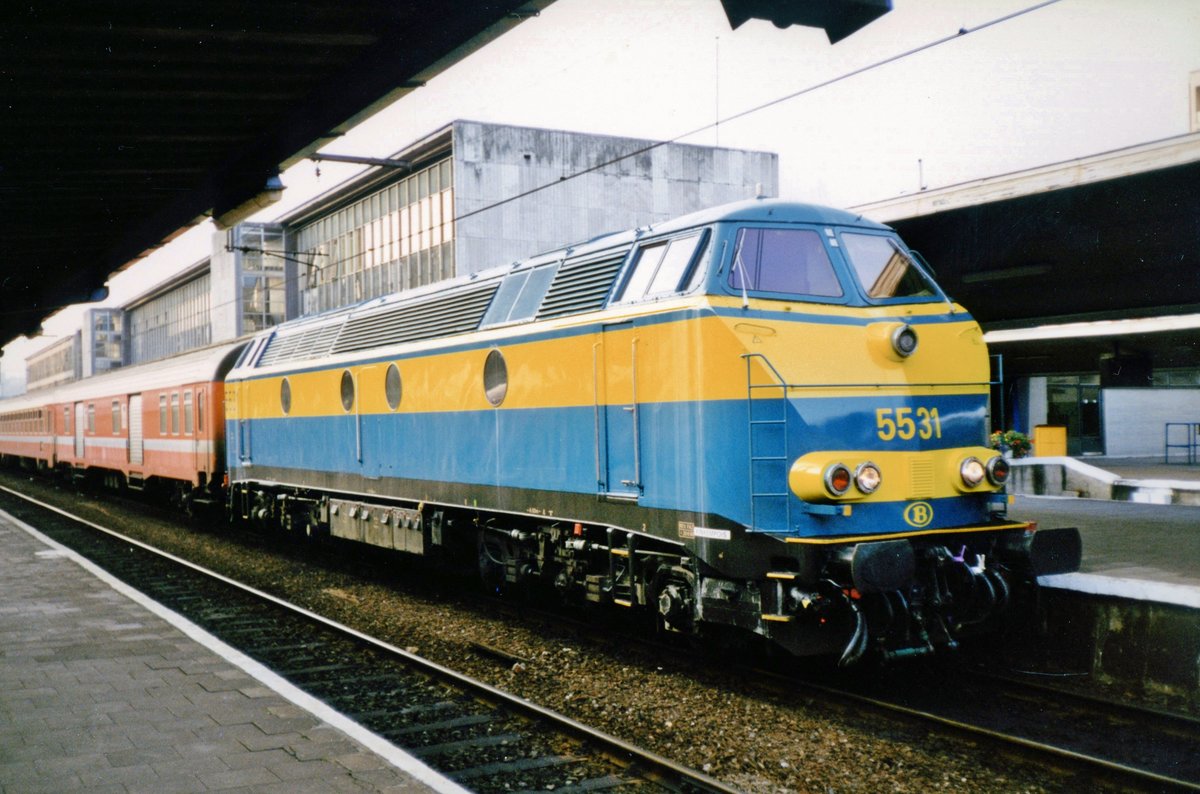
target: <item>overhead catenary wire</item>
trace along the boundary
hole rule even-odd
[[[655,141],[593,165],[561,176],[557,179],[497,200],[482,207],[457,215],[442,223],[455,223],[476,216],[625,161],[766,110],[784,103],[931,50],[975,33],[986,30],[1057,4],[1062,0],[1044,0],[971,27],[960,27],[957,31],[793,91],[663,140]],[[317,265],[315,252],[305,254],[314,257],[313,261],[305,262],[288,253],[265,250],[244,251],[278,258],[304,265],[307,271],[293,277],[290,281],[296,284],[309,279],[312,273],[343,265],[365,257],[370,252],[378,252],[382,248],[373,246],[350,256]],[[214,309],[237,305],[242,301],[239,296],[209,307]],[[284,278],[283,286],[289,286],[289,280]],[[3,313],[15,313],[10,309]]]

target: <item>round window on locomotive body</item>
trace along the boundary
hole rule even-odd
[[[393,362],[387,370],[385,378],[385,396],[390,409],[394,411],[398,409],[402,398],[402,382],[400,373],[397,365]]]
[[[292,394],[289,380],[285,378],[281,381],[280,392],[280,402],[282,411],[284,415],[290,414],[292,403]]]
[[[484,367],[483,381],[485,396],[491,405],[497,407],[504,401],[508,386],[508,377],[506,363],[502,353],[497,349],[492,349],[488,354]]]
[[[355,401],[355,386],[353,374],[348,370],[342,372],[340,387],[340,392],[341,402],[345,411],[349,412],[353,409]]]

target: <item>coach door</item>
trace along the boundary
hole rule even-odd
[[[130,395],[129,402],[129,463],[135,465],[143,465],[144,442],[142,404],[142,394]]]
[[[75,456],[77,460],[83,459],[85,452],[85,446],[84,433],[86,417],[86,409],[84,403],[75,403],[75,421],[74,434]]]
[[[637,340],[633,323],[620,323],[604,326],[601,342],[595,352],[596,404],[596,466],[600,492],[619,498],[637,499],[642,490],[639,439],[639,414],[637,372]]]

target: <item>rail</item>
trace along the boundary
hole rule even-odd
[[[368,733],[362,737],[393,753],[395,748],[414,756],[445,777],[467,788],[486,783],[486,790],[638,790],[651,794],[673,792],[737,794],[736,788],[667,758],[321,615],[19,492],[0,486],[0,508],[16,520],[35,520],[39,530],[281,676],[289,685],[321,701]]]

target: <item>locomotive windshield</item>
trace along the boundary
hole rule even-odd
[[[733,266],[730,271],[729,286],[736,290],[752,290],[830,298],[842,297],[843,292],[821,238],[816,231],[799,229],[766,229],[742,228],[738,233]]]
[[[842,232],[841,238],[847,257],[868,298],[874,299],[932,297],[940,295],[937,288],[911,257],[890,237],[878,235]]]

